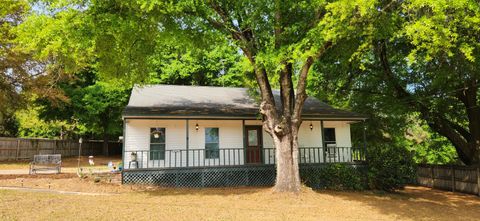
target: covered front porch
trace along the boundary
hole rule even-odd
[[[153,151],[128,151],[124,154],[134,155],[127,167],[123,172],[122,183],[135,183],[175,187],[193,187],[197,188],[210,187],[251,186],[274,186],[276,176],[275,161],[275,148],[254,149],[244,148],[222,148],[215,152],[210,152],[204,149]],[[365,148],[347,147],[301,147],[299,151],[299,166],[302,182],[308,183],[313,187],[320,188],[323,184],[315,181],[323,174],[322,172],[329,164],[340,163],[359,171],[365,171],[366,153]]]
[[[125,129],[123,159],[125,169],[141,169],[189,167],[207,167],[249,165],[274,165],[276,160],[273,139],[262,128],[260,120],[208,119],[125,119]],[[350,124],[356,121],[328,120],[305,120],[300,127],[298,142],[300,146],[298,154],[299,164],[343,163],[355,163],[365,159],[365,143],[360,147],[352,147],[350,131]]]
[[[125,151],[125,156],[129,156],[129,160],[125,166],[126,170],[159,169],[184,168],[219,167],[241,166],[244,165],[250,166],[263,165],[274,165],[276,161],[275,152],[275,148],[221,148],[217,150],[199,149],[185,149],[163,150],[156,151],[152,150],[143,150]],[[363,163],[366,159],[366,152],[364,147],[343,147],[332,146],[328,147],[300,147],[298,159],[300,164],[310,165],[334,163],[343,163],[358,164]]]
[[[122,179],[123,183],[138,183],[179,187],[213,187],[236,186],[269,186],[275,183],[276,171],[275,167],[276,159],[272,138],[262,129],[260,120],[229,119],[125,119],[125,135],[123,157],[124,169]],[[304,121],[300,128],[298,158],[302,180],[311,180],[320,174],[322,170],[330,164],[340,163],[353,168],[364,168],[366,157],[366,146],[355,147],[351,146],[350,125],[355,121],[329,120],[312,120]]]

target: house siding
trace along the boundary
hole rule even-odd
[[[184,120],[133,120],[127,119],[125,122],[125,151],[148,151],[150,148],[150,128],[159,127],[165,128],[165,138],[166,150],[180,150],[186,148],[186,125]],[[173,157],[166,153],[165,160],[155,161],[148,162],[147,152],[144,152],[142,156],[137,157],[143,161],[138,162],[143,165],[151,164],[164,165],[168,165],[169,161],[173,161]],[[125,163],[131,161],[131,154],[125,154],[124,159],[124,164],[127,169],[130,166]],[[137,153],[142,155],[142,152]],[[181,163],[185,165],[185,162]]]
[[[130,166],[131,156],[129,151],[139,151],[137,154],[144,154],[138,157],[139,163],[153,168],[160,167],[183,167],[187,166],[187,157],[189,166],[230,165],[244,165],[244,154],[243,150],[244,146],[242,120],[196,120],[192,119],[188,120],[189,140],[188,144],[189,150],[200,150],[198,151],[189,151],[187,156],[186,148],[187,146],[187,120],[184,119],[180,120],[172,119],[167,120],[145,119],[125,119],[125,146],[124,165],[127,170]],[[301,126],[299,132],[299,147],[322,147],[322,137],[320,121],[304,121]],[[165,128],[166,148],[165,160],[148,160],[148,152],[139,152],[150,150],[150,128],[159,127]],[[228,149],[221,152],[219,158],[215,159],[205,159],[204,153],[205,143],[205,129],[210,127],[219,128],[219,149]],[[324,121],[324,127],[332,127],[336,128],[336,138],[338,147],[351,147],[350,128],[349,122],[345,121]],[[305,149],[300,154],[300,162],[323,162],[324,154],[325,153],[313,150]],[[269,134],[263,131],[263,148],[274,148],[273,140]],[[274,162],[274,151],[263,151],[263,160],[266,164]],[[252,125],[261,125],[261,120],[244,120],[245,126]],[[343,152],[340,159],[349,160],[350,152]],[[314,127],[310,131],[310,122]],[[198,131],[195,129],[198,123]],[[177,165],[172,165],[174,161]]]
[[[351,147],[351,141],[350,126],[349,122],[345,121],[324,121],[324,128],[335,128],[336,146],[341,148],[335,150],[333,155],[326,154],[320,158],[326,162],[351,162],[351,149],[345,149],[340,147]],[[323,159],[324,156],[328,159]]]
[[[201,166],[216,165],[224,165],[222,164],[230,165],[235,164],[240,165],[244,164],[243,159],[243,148],[243,141],[242,120],[189,120],[189,150],[201,150],[205,149],[205,128],[219,128],[219,149],[229,149],[221,152],[222,154],[216,159],[204,159],[204,151],[195,151],[190,153],[189,160],[189,165]],[[198,131],[196,130],[195,125],[199,125]]]

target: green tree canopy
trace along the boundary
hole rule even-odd
[[[461,161],[467,165],[480,163],[480,119],[478,58],[479,48],[477,37],[479,33],[477,26],[480,16],[478,2],[465,0],[455,1],[410,0],[412,1],[376,1],[376,10],[370,11],[369,34],[351,38],[331,50],[332,56],[326,56],[327,60],[320,65],[318,71],[322,75],[315,77],[322,82],[330,81],[329,85],[318,82],[318,86],[344,94],[343,105],[351,106],[362,112],[373,113],[372,118],[380,119],[388,116],[388,124],[380,128],[390,127],[399,129],[405,126],[410,116],[418,116],[437,135],[444,136],[455,148]],[[401,136],[406,130],[399,130]]]
[[[17,128],[14,116],[14,112],[24,104],[26,93],[34,91],[42,91],[46,92],[43,87],[48,80],[47,76],[37,69],[41,69],[41,64],[29,59],[29,54],[15,50],[15,43],[14,41],[17,37],[14,30],[22,21],[29,9],[29,5],[27,1],[5,1],[0,8],[0,136],[15,136]]]

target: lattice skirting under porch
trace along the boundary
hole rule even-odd
[[[244,186],[273,186],[275,182],[276,171],[274,165],[262,165],[252,166],[221,167],[187,168],[164,169],[132,170],[127,170],[123,172],[123,183],[128,184],[150,184],[169,187],[221,187]],[[300,174],[303,182],[307,182],[320,174],[322,169],[327,165],[320,164],[318,165],[310,165],[300,166]],[[365,166],[352,164],[351,166],[356,168],[362,170]],[[319,188],[323,185],[319,183],[311,187]]]

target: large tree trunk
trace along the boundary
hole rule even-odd
[[[315,59],[331,46],[331,42],[327,42],[317,55],[312,57],[307,58],[302,67],[299,74],[296,93],[294,92],[292,79],[293,65],[287,62],[283,63],[284,67],[280,74],[280,92],[281,108],[277,110],[268,78],[264,69],[260,68],[255,69],[257,81],[259,85],[262,98],[262,102],[260,106],[260,113],[264,116],[263,121],[263,129],[273,137],[276,153],[276,184],[274,188],[276,192],[292,192],[299,193],[301,184],[300,180],[298,160],[298,132],[302,121],[301,117],[304,103],[307,98],[306,90],[307,78],[308,73]]]
[[[274,143],[276,150],[276,183],[274,189],[278,192],[298,192],[300,189],[300,179],[298,161],[298,142],[296,138],[298,136],[293,136],[293,134],[289,134],[282,137],[273,136]]]

